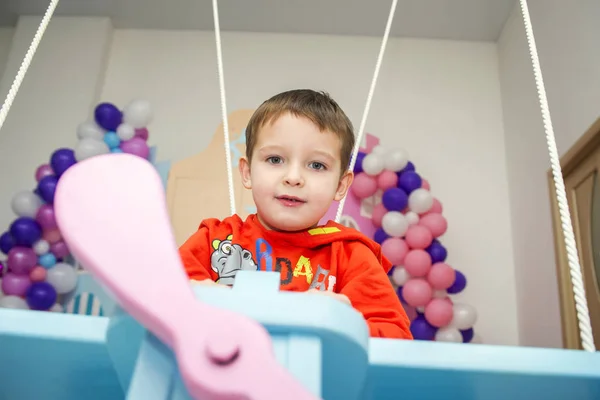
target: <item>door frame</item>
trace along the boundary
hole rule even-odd
[[[553,232],[560,306],[563,343],[563,347],[569,349],[582,349],[575,306],[574,295],[561,223],[552,170],[549,169],[547,175],[551,207]],[[600,117],[595,122],[560,159],[563,180],[576,170],[587,158],[591,154],[600,147]]]

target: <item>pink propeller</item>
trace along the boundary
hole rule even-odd
[[[125,154],[112,154],[93,157],[71,167],[60,177],[54,203],[57,222],[63,237],[75,258],[109,290],[123,308],[174,351],[183,380],[191,396],[197,399],[280,399],[301,400],[316,399],[275,360],[270,336],[260,324],[244,316],[203,304],[195,298],[183,268],[172,232],[165,202],[165,194],[160,178],[150,163],[136,156]]]

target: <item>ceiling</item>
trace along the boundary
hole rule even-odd
[[[392,0],[219,0],[220,25],[222,31],[235,31],[382,36]],[[457,40],[496,41],[506,20],[517,0],[398,0],[391,36]],[[186,30],[190,29],[213,30],[212,2],[208,0],[61,0],[54,15],[71,16],[111,16],[115,28]],[[9,26],[14,25],[19,15],[43,15],[50,0],[0,0],[0,25]]]

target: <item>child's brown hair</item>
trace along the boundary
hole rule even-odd
[[[329,131],[337,135],[341,142],[341,174],[345,173],[349,167],[350,159],[355,143],[355,138],[352,123],[337,103],[327,93],[306,89],[298,89],[283,92],[272,97],[261,104],[251,117],[246,129],[246,156],[250,162],[257,139],[258,131],[265,125],[275,120],[285,113],[290,113],[295,116],[308,118],[323,131]]]

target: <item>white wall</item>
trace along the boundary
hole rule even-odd
[[[466,274],[470,284],[465,293],[457,297],[477,307],[480,317],[476,330],[486,343],[518,344],[517,315],[502,114],[497,52],[495,44],[395,39],[390,41],[369,117],[367,131],[380,136],[385,144],[405,147],[419,170],[431,183],[433,192],[443,202],[450,229],[442,240],[449,250],[448,262]],[[56,69],[59,65],[76,66],[78,71],[85,71],[90,83],[102,79],[103,85],[97,100],[110,101],[121,106],[136,97],[149,99],[155,105],[156,117],[150,129],[151,143],[159,146],[159,158],[177,160],[201,151],[208,142],[220,121],[220,111],[214,39],[212,32],[117,31],[113,35],[105,77],[100,78],[100,60],[86,69],[85,64],[90,57],[78,39],[69,38],[80,48],[60,58],[38,60],[38,69],[46,62]],[[358,128],[379,46],[377,38],[223,33],[223,47],[228,109],[255,107],[268,97],[282,90],[301,87],[327,90],[336,98]],[[30,83],[12,124],[2,135],[3,143],[10,144],[18,140],[18,132],[27,132],[29,138],[42,144],[33,153],[18,161],[14,155],[9,161],[20,167],[14,178],[2,176],[0,183],[7,193],[1,201],[8,206],[11,192],[29,186],[34,169],[55,147],[75,145],[75,127],[86,115],[90,100],[96,99],[90,87],[83,106],[53,108],[53,114],[63,122],[61,131],[44,129],[46,118],[31,118],[32,113],[46,115],[41,106],[50,107],[57,98],[48,96],[27,108],[27,101],[36,97],[43,84],[39,73]],[[0,221],[6,226],[12,217],[6,205],[0,212]],[[103,30],[86,39],[104,41],[106,36]],[[48,41],[44,45],[48,55],[59,45]],[[25,144],[20,144],[19,150],[26,153]],[[65,87],[70,79],[60,81]]]
[[[518,4],[505,27],[498,44],[501,78],[508,173],[510,188],[512,230],[519,312],[519,329],[521,344],[548,347],[562,347],[562,338],[548,187],[546,174],[550,167],[536,89],[520,9]],[[529,5],[559,153],[563,154],[588,128],[600,115],[600,54],[597,50],[600,27],[597,22],[600,11],[600,2],[593,0],[578,0],[574,3],[555,0],[532,0]]]
[[[0,78],[2,77],[7,63],[12,41],[13,40],[14,28],[0,27]],[[1,99],[4,100],[4,93],[0,93]]]

